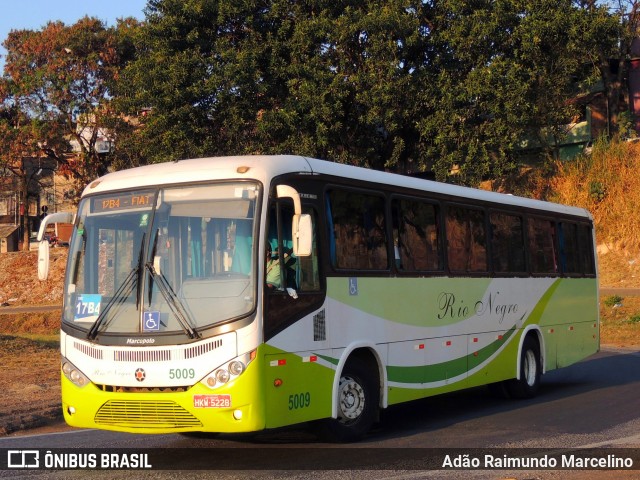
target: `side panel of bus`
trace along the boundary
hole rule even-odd
[[[543,367],[548,371],[580,360],[596,352],[599,347],[597,311],[594,293],[595,279],[511,279],[509,297],[512,314],[504,314],[506,304],[497,304],[497,292],[507,292],[507,280],[471,279],[422,279],[416,282],[415,295],[409,295],[408,279],[358,278],[357,295],[353,290],[354,278],[328,278],[328,295],[326,321],[327,335],[335,349],[312,349],[313,323],[311,319],[302,320],[271,340],[280,347],[268,356],[265,379],[270,416],[268,426],[277,426],[330,416],[331,392],[341,355],[353,343],[369,345],[384,362],[388,405],[461,389],[516,378],[523,333],[532,332],[540,343]],[[443,292],[457,298],[442,304]],[[452,318],[452,306],[460,307]],[[299,352],[298,345],[310,349]],[[282,382],[279,388],[273,386],[277,380]]]
[[[322,280],[316,303],[308,307],[291,307],[300,301],[283,296],[266,308],[266,324],[276,323],[280,326],[266,336],[268,347],[265,377],[270,427],[331,416],[335,410],[337,377],[353,349],[369,350],[378,361],[382,407],[437,394],[512,379],[519,376],[521,348],[526,337],[530,337],[539,345],[541,369],[547,371],[574,363],[599,350],[597,286],[592,248],[588,243],[582,259],[585,266],[567,266],[567,247],[563,247],[563,229],[574,228],[576,237],[588,231],[588,218],[572,218],[493,205],[471,205],[472,218],[485,218],[482,224],[486,232],[486,271],[469,272],[453,271],[447,263],[447,242],[437,246],[440,262],[422,263],[438,271],[405,271],[398,263],[397,245],[398,229],[391,207],[397,199],[408,198],[406,205],[423,204],[425,216],[437,214],[434,231],[445,239],[445,217],[451,204],[456,215],[464,215],[465,199],[445,199],[425,193],[414,198],[400,197],[398,189],[371,186],[355,181],[339,187],[337,179],[291,179],[287,181],[301,193],[305,204],[317,213],[317,258]],[[333,190],[344,190],[342,201],[357,203],[367,197],[373,200],[370,208],[379,212],[383,204],[387,225],[380,225],[380,215],[371,217],[371,225],[378,224],[387,246],[368,253],[349,245],[354,257],[348,268],[336,264],[336,251],[346,252],[345,245],[335,245],[331,237],[337,230],[333,220],[336,210],[329,197]],[[508,250],[508,268],[518,265],[519,271],[498,270],[497,262],[502,260],[491,242],[494,221],[517,221],[522,237],[518,250]],[[316,334],[320,317],[323,331],[320,339]],[[338,235],[347,238],[344,222]],[[387,261],[380,262],[385,250]]]

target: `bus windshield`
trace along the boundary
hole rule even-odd
[[[256,213],[259,187],[256,183],[236,182],[119,192],[87,196],[79,205],[77,224],[71,240],[67,273],[63,321],[87,332],[90,340],[103,333],[130,335],[136,333],[183,333],[192,339],[200,336],[197,330],[246,316],[253,311],[255,304],[255,253]]]

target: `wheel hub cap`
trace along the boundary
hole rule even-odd
[[[357,419],[361,415],[364,410],[365,404],[365,395],[362,386],[351,377],[342,377],[340,381],[339,392],[339,418],[343,421],[349,421]]]

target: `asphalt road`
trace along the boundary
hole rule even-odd
[[[212,438],[192,438],[179,435],[138,435],[92,430],[76,430],[61,426],[53,431],[33,431],[0,439],[0,449],[37,449],[41,451],[69,448],[76,452],[102,452],[106,449],[126,449],[130,452],[151,454],[151,463],[160,462],[167,471],[89,471],[85,470],[33,471],[30,475],[48,479],[121,478],[214,478],[231,479],[250,478],[329,479],[488,478],[502,479],[593,478],[640,478],[640,351],[625,349],[607,349],[578,364],[545,374],[539,395],[532,400],[515,401],[493,397],[484,387],[426,399],[388,409],[378,425],[364,441],[349,445],[324,444],[308,429],[296,428],[245,435],[222,435]],[[593,470],[584,471],[551,469],[531,470],[488,469],[456,470],[442,467],[447,454],[452,458],[482,458],[488,447],[490,455],[511,457],[520,451],[532,456],[561,455],[574,449],[596,449],[594,455],[612,454],[622,458],[633,458],[636,470],[627,471]],[[0,471],[0,477],[23,478],[25,471]]]

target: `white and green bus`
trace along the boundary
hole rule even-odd
[[[246,432],[318,420],[332,437],[343,442],[359,439],[369,430],[382,408],[412,400],[480,385],[500,385],[513,397],[531,397],[537,392],[542,373],[579,361],[599,350],[598,290],[592,217],[582,209],[295,156],[243,156],[184,160],[110,173],[87,186],[75,215],[53,214],[42,224],[71,220],[74,227],[69,249],[61,327],[62,405],[68,425],[143,433],[192,432]],[[47,246],[43,243],[39,265],[40,278],[47,277]]]

